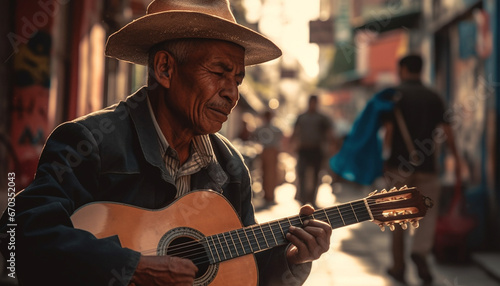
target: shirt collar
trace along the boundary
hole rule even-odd
[[[217,162],[213,149],[213,147],[209,138],[209,135],[198,135],[193,138],[192,145],[191,156],[193,153],[197,153],[200,160],[200,164],[204,167],[208,165],[213,162]],[[160,128],[151,105],[149,98],[148,98],[147,102],[150,115],[154,126],[156,131],[164,154],[170,146],[163,133]]]

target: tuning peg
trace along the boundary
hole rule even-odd
[[[378,191],[379,190],[376,190],[374,191],[370,193],[369,192],[369,196],[371,196],[375,195]]]
[[[392,231],[396,230],[395,229],[395,225],[392,223],[390,224],[389,225],[389,229]]]
[[[387,193],[387,191],[388,190],[385,189],[381,190],[381,193]]]
[[[419,221],[418,220],[415,220],[411,221],[411,223],[414,228],[418,228],[419,226]]]
[[[396,187],[392,187],[389,191],[390,192],[394,192],[398,190]]]
[[[378,225],[383,233],[385,230],[385,225],[382,223],[378,224]]]
[[[407,222],[400,222],[400,225],[403,230],[406,230],[408,227],[406,223]]]

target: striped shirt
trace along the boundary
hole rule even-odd
[[[191,191],[191,175],[206,167],[212,162],[216,162],[216,158],[214,154],[213,148],[208,135],[200,135],[193,138],[190,149],[190,155],[187,161],[181,166],[177,152],[169,144],[159,126],[154,114],[150,101],[148,99],[148,105],[153,123],[157,132],[160,148],[160,153],[163,154],[163,159],[165,163],[166,169],[174,180],[177,190],[176,198],[181,196]]]

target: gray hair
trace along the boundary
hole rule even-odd
[[[190,52],[199,47],[201,43],[199,43],[205,39],[185,38],[187,39],[176,39],[163,42],[155,45],[149,50],[148,57],[148,84],[152,83],[156,80],[154,77],[154,59],[157,52],[161,51],[165,51],[171,54],[174,59],[178,65],[182,65],[186,63],[188,59]]]

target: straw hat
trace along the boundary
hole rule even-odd
[[[142,65],[147,65],[149,49],[154,45],[167,40],[185,38],[200,38],[224,40],[238,44],[245,49],[245,65],[252,65],[268,61],[281,56],[281,50],[267,38],[256,32],[237,23],[230,9],[228,0],[153,0],[148,7],[146,15],[131,22],[109,37],[106,46],[106,56]]]

